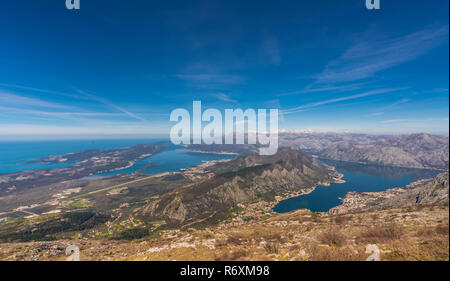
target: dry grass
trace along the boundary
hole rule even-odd
[[[244,249],[239,249],[229,252],[225,252],[215,255],[215,260],[218,261],[232,261],[240,259],[249,255],[249,251],[248,251]]]
[[[218,247],[223,247],[227,245],[227,240],[225,239],[218,239],[215,241],[215,245],[216,249]]]
[[[235,245],[242,245],[245,241],[246,239],[240,234],[233,234],[227,238],[227,243]]]
[[[287,239],[282,236],[282,234],[280,230],[276,228],[269,228],[267,227],[263,228],[259,228],[252,231],[248,236],[259,241],[277,241],[283,243],[285,243]]]
[[[404,231],[403,227],[397,224],[393,223],[389,223],[387,224],[374,226],[361,233],[357,238],[358,242],[380,243],[388,241],[400,239]]]
[[[449,225],[447,224],[443,224],[436,226],[435,230],[437,234],[442,235],[444,235],[448,236],[449,234]]]
[[[269,242],[264,245],[265,250],[270,254],[278,254],[280,251],[280,243],[276,242]]]
[[[74,243],[82,249],[82,260],[231,260],[306,260],[329,261],[365,260],[368,256],[365,252],[366,244],[376,244],[381,250],[381,260],[449,260],[449,240],[448,207],[423,208],[419,213],[415,207],[412,214],[407,208],[329,216],[325,215],[319,216],[303,211],[288,213],[274,216],[268,219],[245,224],[225,226],[208,230],[180,231],[176,236],[152,238],[127,242],[104,240],[56,241],[47,243],[62,246]],[[12,254],[22,254],[27,246],[30,250],[39,247],[38,243],[17,243],[1,244],[0,259],[14,259]],[[51,259],[65,259],[66,255],[62,255]],[[148,251],[156,247],[162,247],[159,251]],[[188,242],[193,246],[182,246]],[[393,224],[393,215],[397,216]]]
[[[336,216],[335,216],[333,220],[335,224],[344,224],[348,222],[352,219],[352,216],[348,216],[338,215]]]
[[[412,261],[426,261],[449,260],[449,243],[448,236],[442,236],[428,240],[419,242],[421,243],[416,243],[413,241],[403,239],[395,241],[388,247],[387,247],[386,251],[382,257],[383,260],[399,261],[403,261],[407,260]]]
[[[348,246],[342,247],[340,248],[319,246],[311,246],[308,251],[310,254],[309,260],[314,261],[358,261],[365,260],[365,255],[363,249],[358,250]]]
[[[336,246],[338,247],[342,246],[346,243],[347,239],[346,235],[342,233],[340,229],[338,227],[334,226],[326,230],[322,231],[322,232],[319,237],[318,237],[321,242],[321,243],[332,246]]]
[[[283,237],[282,236],[280,233],[276,233],[272,234],[267,234],[262,236],[263,239],[267,241],[273,241],[283,243],[287,242],[287,239]]]
[[[448,236],[449,234],[449,225],[447,224],[441,224],[439,225],[438,225],[433,228],[429,227],[425,227],[420,229],[417,231],[417,235],[423,237],[429,237],[444,236]]]

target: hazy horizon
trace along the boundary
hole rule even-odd
[[[97,135],[83,134],[79,135],[69,134],[63,135],[9,135],[0,137],[0,142],[5,141],[47,141],[56,140],[54,141],[65,140],[72,141],[79,140],[111,140],[118,139],[116,140],[151,139],[158,139],[170,141],[170,137],[169,134],[123,134],[101,135]],[[296,134],[309,134],[307,133],[316,134],[362,134],[380,136],[395,136],[408,135],[425,134],[449,137],[449,133],[436,133],[416,132],[399,134],[379,133],[371,133],[343,131],[327,131],[299,130],[293,130],[291,131],[280,131],[279,134],[291,133]]]

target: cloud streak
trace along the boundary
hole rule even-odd
[[[118,117],[123,115],[119,113],[92,112],[58,112],[38,110],[20,109],[22,108],[6,107],[0,106],[0,110],[4,112],[8,112],[10,114],[23,114],[34,115],[54,117],[66,119],[66,118],[77,117]]]
[[[240,75],[218,74],[178,74],[174,76],[187,82],[192,86],[203,88],[215,88],[225,86],[235,85],[243,82],[244,79]]]
[[[312,87],[308,87],[304,89],[297,91],[288,92],[277,94],[277,96],[287,96],[303,94],[312,93],[317,93],[335,91],[340,91],[338,92],[347,91],[352,91],[357,90],[363,88],[361,87],[365,85],[368,83],[355,83],[353,84],[334,86]]]
[[[388,124],[395,123],[418,123],[434,121],[449,121],[449,119],[448,117],[445,117],[441,118],[436,118],[418,119],[398,119],[384,120],[380,122],[382,123]]]
[[[3,91],[0,91],[0,103],[3,104],[27,106],[37,107],[44,108],[63,109],[65,110],[69,109],[73,109],[73,107],[59,104],[50,102],[35,98],[19,95]]]
[[[91,99],[97,101],[115,109],[135,119],[142,121],[146,121],[145,119],[121,107],[114,104],[108,100],[104,98],[92,95],[92,94],[79,90],[77,90],[79,93],[90,98]]]
[[[121,107],[114,104],[108,100],[77,89],[78,95],[59,91],[49,90],[25,86],[0,83],[0,86],[19,89],[51,94],[69,97],[75,99],[81,99],[99,102],[119,111],[132,118],[142,121],[146,121],[145,119]],[[0,91],[0,101],[3,104],[25,106],[66,110],[77,110],[75,107],[48,102],[43,100],[9,93],[4,91]],[[93,113],[71,112],[61,113],[63,112],[48,112],[35,110],[33,111],[27,111],[28,113],[41,115],[64,116],[107,116],[107,113]],[[114,116],[114,114],[110,114],[109,116]]]
[[[415,59],[427,53],[433,49],[448,41],[448,25],[435,28],[428,28],[399,38],[382,40],[364,36],[365,38],[357,43],[346,51],[337,59],[331,62],[326,66],[324,71],[316,76],[316,84],[355,81],[371,77],[380,71],[388,69],[398,65]]]
[[[238,104],[238,101],[234,99],[233,99],[228,95],[224,93],[214,93],[211,95],[221,101],[226,102],[232,103],[234,104]]]
[[[1,83],[0,82],[0,86],[4,87],[13,88],[19,89],[45,93],[52,94],[69,97],[77,99],[81,98],[80,96],[64,92],[37,88],[20,85]]]
[[[386,93],[406,89],[404,88],[384,88],[386,89],[381,89],[375,90],[353,95],[341,97],[330,99],[325,100],[312,103],[295,107],[289,109],[283,110],[283,114],[291,114],[301,112],[306,110],[324,105],[350,100],[357,99],[370,96]]]

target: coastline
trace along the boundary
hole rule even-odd
[[[412,182],[405,186],[395,187],[391,187],[383,191],[365,192],[361,192],[351,191],[347,193],[344,197],[339,198],[342,202],[341,204],[330,209],[328,213],[332,215],[344,214],[364,210],[372,203],[378,200],[383,200],[395,198],[399,198],[403,194],[405,194],[426,183],[434,180],[436,178],[424,178]],[[416,194],[420,194],[420,192],[416,190]]]
[[[181,149],[177,149],[180,151],[190,152],[197,153],[209,154],[224,155],[240,155],[239,153],[227,152],[222,151],[218,152],[211,152],[199,150],[193,150],[185,148]]]
[[[276,205],[282,201],[292,198],[300,196],[306,195],[314,191],[317,187],[322,186],[328,186],[332,183],[343,183],[346,181],[342,179],[344,175],[336,171],[333,166],[329,166],[331,171],[333,171],[337,174],[334,178],[328,181],[324,181],[316,183],[315,185],[309,188],[301,190],[289,192],[285,194],[280,195],[276,195],[274,200],[269,202],[270,201],[260,201],[256,203],[252,203],[244,205],[245,210],[254,213],[259,213],[263,212],[267,215],[281,214],[272,210]],[[318,213],[321,214],[322,212]]]
[[[137,160],[139,160],[141,159],[137,159],[133,161],[128,161],[128,164],[125,166],[112,169],[99,172],[88,175],[90,176],[99,175],[99,174],[106,173],[110,172],[117,171],[129,168],[133,166]],[[110,176],[114,176],[116,175],[112,175]]]
[[[302,191],[297,191],[287,194],[288,195],[275,196],[275,201],[270,203],[274,204],[271,208],[275,207],[281,201],[300,196],[309,194],[314,191],[317,187],[322,186],[330,186],[331,183],[345,183],[345,180],[342,179],[344,175],[338,172],[334,169],[332,170],[337,173],[337,177],[335,177],[332,181],[328,181],[320,182],[315,185],[314,186]],[[272,211],[276,213],[278,212]]]

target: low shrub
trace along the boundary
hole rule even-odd
[[[330,245],[331,246],[335,246],[339,247],[345,244],[347,239],[345,235],[336,227],[332,227],[328,229],[323,231],[319,237],[319,240],[324,244]]]

